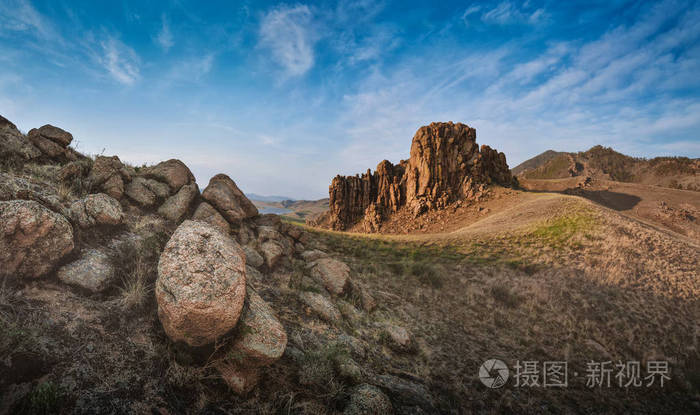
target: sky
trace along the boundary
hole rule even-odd
[[[122,160],[141,165],[178,157],[190,167],[203,189],[212,175],[222,172],[230,175],[245,192],[312,199],[327,197],[330,180],[337,174],[350,175],[372,169],[384,158],[395,163],[409,156],[411,139],[418,128],[434,121],[463,122],[477,129],[477,141],[504,152],[511,167],[546,150],[583,151],[598,143],[639,158],[666,155],[700,157],[700,3],[696,1],[500,1],[486,2],[349,0],[280,3],[264,1],[121,1],[1,0],[0,5],[0,113],[24,131],[49,123],[72,132],[76,149],[89,154],[118,155]]]

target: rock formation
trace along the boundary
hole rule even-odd
[[[494,183],[509,187],[513,181],[504,155],[485,145],[479,147],[476,142],[476,130],[462,123],[432,123],[419,129],[413,139],[410,152],[410,158],[395,165],[386,160],[380,162],[373,174],[370,170],[360,176],[335,176],[329,189],[330,196],[328,226],[336,230],[345,230],[362,221],[363,230],[370,232],[377,231],[385,218],[403,208],[409,208],[416,217],[428,209],[443,208],[457,200],[472,197],[480,185]]]

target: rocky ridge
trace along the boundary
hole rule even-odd
[[[469,199],[484,190],[484,185],[495,184],[510,186],[514,183],[507,165],[505,155],[485,145],[479,147],[476,142],[476,130],[463,123],[435,123],[419,128],[412,141],[409,159],[400,161],[396,166],[386,160],[379,163],[374,173],[369,170],[360,176],[335,176],[329,188],[329,212],[309,224],[324,226],[337,230],[345,230],[357,226],[363,232],[377,232],[388,217],[403,209],[409,209],[415,218],[429,210],[443,209],[458,200]]]

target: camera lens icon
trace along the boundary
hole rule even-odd
[[[503,361],[496,359],[489,359],[482,364],[479,369],[479,377],[482,383],[489,388],[493,388],[494,389],[502,387],[507,381],[509,377],[509,370],[507,366]]]

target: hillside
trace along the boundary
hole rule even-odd
[[[361,234],[320,229],[282,221],[278,215],[262,215],[230,177],[218,173],[202,191],[187,166],[177,159],[135,168],[113,156],[86,157],[70,147],[73,135],[50,124],[23,134],[9,120],[0,121],[0,414],[93,413],[287,413],[299,414],[578,413],[644,413],[695,414],[700,404],[700,356],[696,344],[700,282],[697,278],[700,248],[697,234],[687,234],[636,216],[628,198],[606,208],[607,194],[567,192],[570,182],[550,191],[526,191],[494,185],[484,187],[466,203],[421,212],[425,226],[409,235]],[[516,386],[517,366],[524,361],[567,362],[567,385],[558,387]],[[699,193],[665,188],[659,197],[668,204],[668,211],[695,223],[700,206]],[[611,374],[611,386],[589,385],[590,363],[637,362],[644,382],[632,387],[621,382],[641,380],[619,369]],[[502,388],[488,388],[480,376],[481,365],[497,357],[511,369]],[[399,231],[401,210],[382,224]],[[653,362],[667,362],[670,371],[653,374]],[[688,214],[672,210],[678,205],[689,205]]]
[[[536,156],[521,163],[515,167],[511,169],[511,173],[515,176],[518,176],[527,171],[535,169],[556,157],[568,153],[554,151],[552,150],[548,150]]]
[[[658,157],[650,159],[633,158],[602,146],[595,146],[585,152],[573,153],[566,153],[546,152],[523,163],[513,170],[514,174],[527,179],[559,179],[570,177],[586,176],[592,178],[650,185],[696,191],[700,190],[700,160],[683,157]]]

